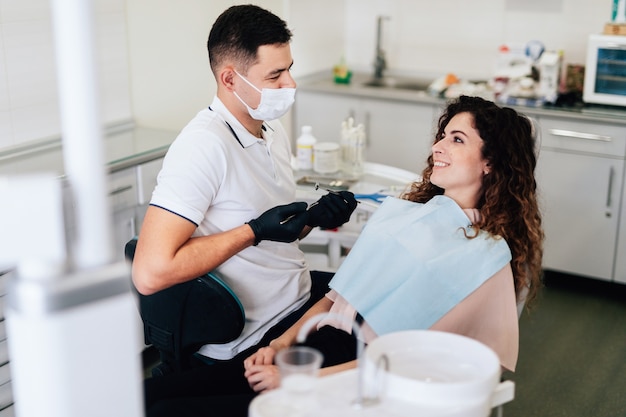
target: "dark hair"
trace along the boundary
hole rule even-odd
[[[536,166],[535,137],[532,120],[510,108],[501,108],[494,103],[478,97],[462,96],[450,102],[439,119],[435,143],[443,138],[445,128],[455,115],[466,112],[472,115],[474,127],[483,141],[482,156],[489,164],[489,174],[483,177],[482,193],[476,208],[480,209],[483,218],[474,227],[504,238],[510,247],[513,258],[511,262],[518,299],[528,289],[527,302],[532,300],[540,286],[544,234],[541,225],[541,216],[538,207],[534,171]],[[433,154],[428,157],[428,165],[422,173],[422,181],[412,184],[411,189],[403,195],[404,199],[424,203],[436,195],[443,194],[444,190],[431,183],[430,179],[433,169]]]
[[[247,73],[248,68],[256,61],[258,48],[263,45],[284,44],[290,42],[292,34],[283,20],[269,11],[254,5],[237,5],[229,8],[220,15],[213,25],[208,38],[207,45],[211,69],[215,74],[219,67],[229,60],[239,64],[242,72]]]

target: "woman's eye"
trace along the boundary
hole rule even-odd
[[[455,136],[453,140],[455,141],[453,142],[459,143],[463,143],[463,139],[457,136]]]

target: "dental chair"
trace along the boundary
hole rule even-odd
[[[156,376],[179,372],[190,368],[194,354],[203,344],[226,343],[237,338],[242,332],[245,321],[245,314],[239,299],[228,286],[211,272],[190,281],[175,285],[151,295],[143,295],[136,291],[138,297],[140,314],[143,322],[145,343],[154,347],[159,352],[161,363],[152,369],[152,376]],[[132,262],[138,239],[134,238],[125,244],[125,258]]]

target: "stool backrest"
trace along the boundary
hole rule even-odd
[[[148,296],[138,293],[140,314],[143,322],[145,343],[154,346],[159,352],[163,363],[158,373],[176,372],[189,368],[192,354],[205,344],[226,343],[237,338],[242,332],[245,322],[245,313],[240,301],[231,289],[212,272],[192,280],[178,284]],[[125,257],[133,262],[137,239],[133,238],[125,246]]]

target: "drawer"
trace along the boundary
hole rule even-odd
[[[0,272],[0,296],[6,294],[7,281],[9,280],[9,274]]]
[[[6,363],[6,364],[0,366],[0,385],[2,385],[10,381],[11,380],[10,363]]]
[[[9,353],[7,339],[3,339],[5,340],[0,341],[0,365],[3,365],[9,362]]]
[[[13,397],[12,386],[11,382],[7,382],[7,383],[0,385],[0,408],[3,409],[13,404]]]
[[[626,155],[626,126],[591,122],[587,121],[583,122],[579,121],[553,118],[540,116],[538,121],[541,134],[540,138],[542,147],[571,151],[619,157],[622,158]]]
[[[109,199],[112,211],[117,211],[136,206],[138,201],[137,190],[137,182],[136,169],[132,167],[110,174],[108,180],[109,181],[108,190]]]
[[[0,411],[0,417],[15,417],[15,415],[14,406],[12,405],[8,406],[8,407],[1,410]]]

